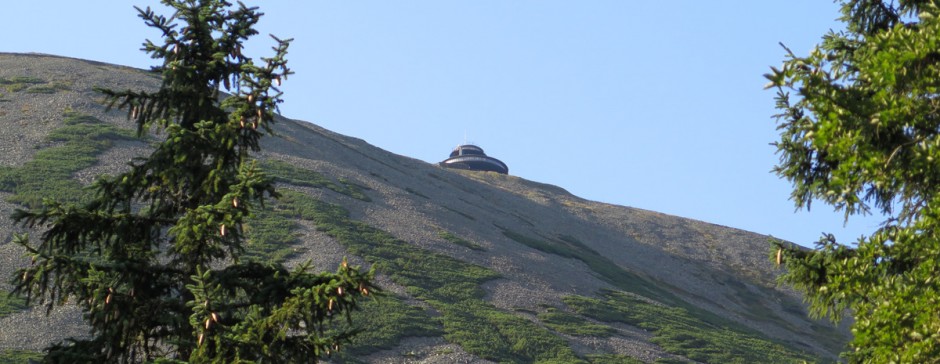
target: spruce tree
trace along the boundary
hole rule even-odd
[[[837,320],[845,314],[853,315],[851,349],[845,353],[852,362],[897,363],[940,363],[940,206],[940,8],[935,1],[909,1],[852,0],[842,2],[843,31],[830,32],[808,56],[798,56],[790,52],[783,66],[766,75],[776,89],[780,139],[776,144],[781,159],[774,171],[794,184],[792,196],[798,207],[809,208],[811,201],[821,202],[845,212],[846,219],[873,211],[886,217],[882,225],[854,242],[837,241],[832,235],[824,235],[814,251],[778,243],[772,258],[787,269],[781,279],[804,292],[813,316],[829,316]]]
[[[44,232],[35,244],[24,234],[14,240],[28,251],[34,263],[19,272],[14,281],[16,291],[48,309],[71,301],[81,308],[92,335],[49,347],[45,362],[88,363],[171,361],[196,362],[312,362],[336,349],[350,333],[328,329],[331,319],[345,317],[372,288],[371,275],[343,263],[335,273],[312,273],[308,263],[292,269],[273,263],[242,262],[238,257],[245,250],[245,220],[268,199],[278,197],[272,179],[263,173],[250,155],[260,150],[260,137],[270,133],[281,94],[277,86],[291,74],[285,57],[289,41],[275,38],[274,55],[257,63],[242,53],[244,41],[257,34],[254,27],[262,14],[256,9],[219,0],[163,0],[175,13],[170,18],[137,8],[146,25],[158,29],[164,37],[162,43],[144,42],[144,51],[163,63],[153,69],[162,75],[162,86],[155,92],[100,89],[109,108],[125,109],[142,136],[157,129],[162,140],[148,157],[132,161],[127,172],[114,177],[100,177],[91,187],[95,196],[87,202],[72,205],[46,200],[40,208],[15,211],[14,221]]]

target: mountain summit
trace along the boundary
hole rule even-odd
[[[826,322],[810,320],[798,294],[776,287],[773,265],[767,260],[768,236],[644,210],[584,200],[556,187],[496,172],[447,168],[383,151],[362,140],[337,134],[306,122],[280,118],[274,129],[278,135],[263,140],[262,169],[276,177],[284,196],[248,223],[251,244],[244,259],[281,260],[295,265],[309,260],[317,268],[335,267],[346,257],[351,264],[376,267],[384,293],[353,317],[352,324],[364,330],[330,362],[422,363],[492,362],[693,363],[834,361],[848,339],[848,333]],[[30,263],[10,238],[22,230],[8,218],[17,207],[34,204],[46,197],[75,202],[82,200],[82,189],[101,174],[116,174],[133,158],[148,154],[154,139],[135,139],[133,126],[122,112],[107,112],[93,87],[155,91],[161,80],[147,71],[89,61],[37,54],[0,54],[0,211],[0,349],[0,358],[42,350],[44,346],[88,333],[77,307],[70,305],[24,308],[21,301],[7,295],[14,270]]]

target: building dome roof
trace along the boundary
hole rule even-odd
[[[487,156],[481,147],[474,145],[466,144],[457,146],[450,154],[450,157],[440,163],[442,167],[480,171],[490,171],[504,174],[508,174],[508,167],[501,161],[495,158]]]
[[[474,145],[467,144],[465,145],[459,145],[450,153],[450,157],[454,157],[462,155],[480,155],[484,156],[486,155],[483,150],[479,147]]]

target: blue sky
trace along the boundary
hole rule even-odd
[[[669,2],[510,0],[414,1],[245,1],[266,13],[258,28],[261,33],[295,39],[288,58],[295,75],[285,82],[282,114],[358,138],[395,153],[433,163],[443,160],[454,146],[467,140],[508,164],[512,175],[558,186],[587,199],[652,210],[757,232],[810,246],[824,232],[832,232],[846,243],[877,228],[878,218],[854,218],[844,227],[842,214],[818,203],[811,212],[796,211],[789,198],[790,185],[769,172],[778,159],[769,143],[777,139],[773,91],[763,89],[763,74],[783,61],[782,42],[799,54],[807,54],[825,32],[838,27],[838,5],[825,0],[751,1],[677,1]],[[40,52],[145,68],[155,62],[138,50],[143,39],[158,40],[159,34],[137,18],[132,4],[167,13],[157,1],[37,1],[5,3],[0,52]],[[270,40],[260,35],[249,44],[248,53],[256,57],[269,55]]]

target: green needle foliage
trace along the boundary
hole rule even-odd
[[[241,53],[242,43],[257,33],[253,28],[261,15],[256,9],[217,0],[164,0],[176,12],[170,19],[139,8],[141,19],[164,34],[163,44],[144,43],[145,51],[164,63],[154,70],[162,74],[163,85],[157,92],[101,90],[109,106],[124,109],[137,124],[139,137],[156,128],[166,136],[149,157],[132,161],[129,171],[115,177],[101,177],[92,185],[93,196],[84,201],[65,203],[47,199],[40,206],[14,212],[16,222],[44,231],[37,243],[20,234],[15,240],[33,257],[33,264],[18,273],[14,289],[31,303],[46,304],[47,310],[71,300],[79,305],[91,330],[89,337],[50,346],[43,361],[60,363],[203,362],[315,362],[349,337],[350,331],[337,330],[330,320],[349,316],[361,297],[373,289],[371,275],[342,263],[336,273],[313,274],[306,263],[290,270],[277,263],[243,262],[245,221],[266,199],[278,197],[273,180],[265,175],[249,155],[259,151],[259,139],[270,130],[281,94],[276,86],[290,74],[285,57],[289,41],[276,40],[275,55],[258,64]],[[222,88],[232,96],[222,98]]]
[[[815,199],[845,212],[846,218],[871,211],[887,216],[883,224],[870,234],[849,245],[837,242],[831,235],[824,236],[813,251],[777,244],[772,258],[787,269],[781,280],[805,292],[813,316],[829,316],[837,321],[845,313],[853,315],[851,350],[844,354],[853,362],[940,362],[940,233],[940,95],[940,9],[933,1],[893,1],[855,0],[842,2],[842,18],[847,30],[824,35],[822,43],[805,58],[790,53],[781,68],[766,76],[777,92],[779,141],[775,143],[781,160],[774,171],[794,185],[792,197],[798,208],[808,208]]]

